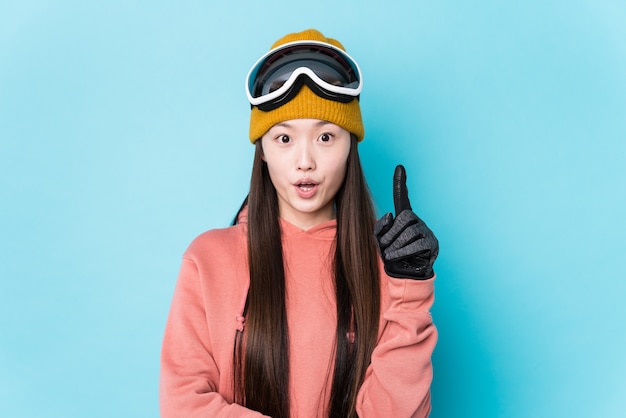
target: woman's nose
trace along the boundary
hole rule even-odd
[[[311,170],[315,168],[315,159],[313,153],[312,146],[308,143],[303,143],[298,152],[297,165],[298,170],[306,171]]]

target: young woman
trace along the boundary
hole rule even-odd
[[[361,76],[358,66],[339,42],[313,29],[284,36],[253,67],[247,79],[247,94],[252,106],[250,140],[256,147],[249,195],[232,227],[205,232],[193,241],[184,255],[163,342],[161,365],[160,400],[162,417],[426,417],[430,412],[431,356],[438,337],[429,312],[433,302],[434,263],[439,246],[432,232],[411,210],[402,166],[397,167],[393,182],[396,217],[389,213],[377,221],[359,160],[358,145],[365,135],[359,106]]]

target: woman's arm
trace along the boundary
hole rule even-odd
[[[405,168],[399,164],[395,170],[393,180],[393,192],[396,217],[389,213],[385,215],[375,224],[374,233],[381,257],[381,282],[382,310],[381,337],[372,354],[372,360],[357,398],[357,412],[360,417],[392,416],[397,417],[428,417],[431,408],[430,390],[433,374],[431,358],[437,339],[437,332],[430,313],[434,298],[434,273],[433,266],[439,251],[438,241],[431,230],[412,210],[408,195]]]
[[[428,417],[431,408],[430,390],[433,374],[431,358],[437,339],[437,331],[433,323],[430,311],[434,297],[434,277],[428,280],[413,280],[390,278],[381,273],[383,286],[387,285],[387,291],[383,290],[384,308],[382,322],[381,337],[372,355],[372,360],[357,398],[357,412],[360,418],[388,416],[395,417]]]
[[[261,417],[264,415],[227,401],[219,392],[220,372],[214,359],[209,332],[209,327],[197,265],[193,260],[184,257],[173,298],[164,336],[161,357],[160,389],[159,393],[161,414],[162,418],[177,417]],[[232,388],[232,376],[228,380]]]

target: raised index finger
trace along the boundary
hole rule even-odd
[[[403,211],[407,209],[412,210],[410,203],[408,195],[408,190],[406,184],[406,173],[405,168],[401,165],[397,165],[395,169],[393,181],[393,191],[395,214],[397,216]]]

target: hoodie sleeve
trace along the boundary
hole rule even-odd
[[[381,276],[381,284],[387,288],[382,290],[383,308],[381,328],[379,341],[372,354],[372,359],[357,398],[357,412],[360,418],[387,416],[400,417],[428,417],[431,407],[430,390],[433,374],[431,357],[437,340],[437,331],[433,323],[430,310],[434,300],[434,277],[427,280],[398,279],[389,277],[383,272]]]
[[[159,394],[161,415],[162,418],[179,417],[260,417],[264,415],[228,401],[218,392],[219,369],[214,359],[202,287],[196,263],[191,259],[184,257],[176,286],[164,335],[161,356],[161,368]]]

